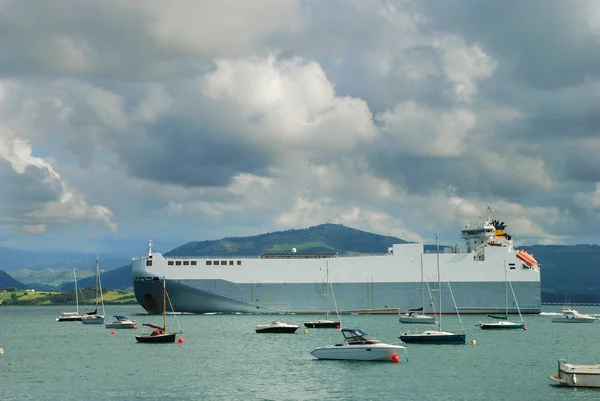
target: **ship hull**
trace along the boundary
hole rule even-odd
[[[261,286],[260,291],[251,288],[252,284],[237,284],[216,280],[167,280],[167,286],[174,310],[178,312],[197,313],[304,313],[312,314],[324,313],[319,291],[321,286],[313,284],[270,284]],[[396,313],[404,311],[401,305],[416,305],[420,300],[420,282],[412,283],[371,283],[367,284],[347,283],[335,283],[334,288],[337,304],[341,313],[358,312]],[[451,284],[459,313],[482,314],[505,312],[505,284],[497,282],[461,282]],[[537,314],[541,313],[540,287],[538,282],[516,282],[512,284],[519,300],[519,307],[522,314]],[[162,314],[160,299],[162,287],[159,282],[134,283],[134,290],[137,301],[149,314]],[[442,313],[455,313],[450,292],[446,289],[442,293],[448,304],[442,306]],[[516,306],[509,306],[509,313],[518,313]],[[256,294],[254,300],[249,299],[251,292]]]

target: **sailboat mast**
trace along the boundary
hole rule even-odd
[[[329,288],[329,276],[328,265],[328,261],[326,261],[326,278],[327,282],[326,291],[326,320],[329,320],[328,313],[329,305],[328,301],[329,297],[328,298]]]
[[[424,296],[423,269],[423,254],[421,254],[420,266],[421,270],[421,290],[422,300],[421,307],[423,308],[422,313],[424,313]]]
[[[79,315],[79,311],[78,296],[78,290],[76,274],[76,270],[74,269],[73,268],[74,278],[74,283],[76,302],[76,309],[77,315]]]
[[[436,250],[437,270],[438,280],[439,302],[439,312],[440,310],[438,326],[439,327],[439,331],[441,331],[442,325],[442,294],[441,281],[440,274],[439,253],[439,245],[438,238],[436,235]]]
[[[508,319],[508,281],[507,277],[506,260],[504,260],[505,279],[505,296],[506,312],[505,312]]]
[[[166,304],[167,306],[166,299],[166,279],[163,279],[163,325],[165,333],[166,335]]]
[[[100,274],[99,269],[98,259],[96,259],[96,266],[98,278],[98,283],[100,294],[101,303],[102,309],[102,316],[106,315],[105,314],[105,308],[103,298],[102,286],[101,282],[101,278]]]

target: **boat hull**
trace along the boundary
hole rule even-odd
[[[423,315],[420,315],[416,316],[401,316],[399,317],[399,321],[400,323],[409,324],[436,324],[436,320],[435,317]]]
[[[519,323],[501,322],[491,322],[489,323],[481,323],[480,322],[479,327],[484,330],[524,330],[525,326],[524,323]]]
[[[104,317],[100,316],[93,316],[91,317],[87,316],[83,316],[81,320],[83,324],[94,324],[98,325],[100,324],[104,324]]]
[[[413,334],[407,333],[409,334],[403,334],[399,336],[402,342],[406,343],[417,344],[442,344],[455,345],[466,344],[466,334],[429,334],[425,333]]]
[[[152,252],[146,257],[134,259],[132,263],[133,286],[136,300],[150,314],[162,314],[161,281],[166,280],[174,310],[178,312],[197,313],[301,313],[322,314],[328,306],[323,296],[328,286],[326,270],[335,296],[338,310],[348,313],[356,312],[403,313],[422,303],[422,276],[427,277],[431,283],[438,283],[438,259],[434,253],[424,253],[423,244],[395,244],[386,254],[350,257],[286,255],[280,258],[270,256],[262,258],[216,257],[209,258],[165,257],[160,253]],[[459,313],[505,313],[505,261],[509,268],[508,274],[522,313],[540,314],[541,310],[540,273],[517,260],[514,252],[503,247],[489,247],[478,253],[470,252],[457,253],[443,252],[439,254],[439,264],[445,269],[441,291],[444,299],[452,299],[447,283],[450,283]],[[441,313],[456,313],[451,302],[443,306]],[[516,308],[511,308],[508,313],[517,313]]]
[[[66,322],[81,321],[83,317],[79,316],[69,316],[67,317],[60,317],[56,318],[56,321],[59,322]]]
[[[584,318],[576,317],[572,318],[564,317],[557,317],[552,319],[553,324],[554,323],[593,323],[593,322],[598,319],[592,318]]]
[[[256,333],[284,333],[291,334],[296,332],[298,328],[299,327],[269,327],[267,328],[257,328],[255,329]]]
[[[549,379],[564,386],[573,387],[585,387],[600,388],[600,365],[578,365],[565,363],[564,360],[559,360],[558,365],[558,374],[549,376]]]
[[[222,280],[190,280],[167,279],[167,285],[173,306],[176,312],[192,313],[303,313],[317,314],[322,312],[320,284],[308,283],[291,284],[279,283],[262,284],[258,289],[247,283],[235,283]],[[367,290],[365,284],[349,283],[335,283],[335,292],[339,310],[346,312],[372,312],[397,314],[403,304],[410,304],[416,297],[420,297],[420,282],[408,283],[388,283],[373,283]],[[504,283],[484,282],[451,283],[459,312],[465,314],[482,314],[495,313],[506,310],[505,303]],[[139,304],[150,314],[162,314],[161,298],[162,288],[160,282],[147,281],[134,283],[134,293]],[[519,301],[522,314],[539,314],[541,310],[540,289],[539,282],[512,282]],[[455,314],[454,306],[445,304],[442,313],[447,314]],[[443,292],[444,297],[452,297],[446,287]],[[511,308],[508,313],[518,313],[517,308]]]
[[[340,321],[315,321],[311,322],[305,322],[304,325],[307,328],[334,328],[339,329],[340,327]]]
[[[399,358],[405,349],[405,346],[386,344],[359,345],[341,344],[317,347],[310,352],[315,358],[325,360],[347,360],[370,361],[393,361],[395,356]]]
[[[106,329],[136,329],[137,325],[137,323],[106,323],[105,326]]]
[[[176,338],[176,333],[168,333],[166,334],[161,334],[153,336],[149,334],[141,334],[135,336],[137,342],[142,343],[174,343]]]

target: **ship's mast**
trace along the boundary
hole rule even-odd
[[[153,245],[152,240],[149,240],[148,251],[148,257],[151,258],[152,258],[152,251]]]

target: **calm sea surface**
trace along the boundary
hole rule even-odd
[[[56,322],[55,318],[61,310],[70,311],[69,307],[2,307],[0,311],[0,348],[4,348],[4,355],[0,356],[0,400],[95,400],[99,399],[224,400],[588,400],[600,400],[600,390],[556,387],[547,377],[557,371],[557,359],[563,357],[573,363],[600,364],[600,321],[589,324],[552,324],[550,315],[524,316],[528,331],[487,332],[475,327],[481,316],[462,316],[468,341],[476,340],[476,345],[408,345],[408,361],[404,358],[398,363],[315,360],[310,353],[313,347],[339,342],[343,335],[336,329],[311,329],[305,334],[303,326],[294,334],[255,334],[254,326],[281,318],[286,322],[300,324],[310,317],[303,315],[178,315],[177,319],[183,330],[184,344],[137,344],[133,335],[143,330],[116,330],[114,335],[102,326],[84,325],[80,322]],[[383,341],[396,342],[401,329],[410,326],[400,324],[395,315],[343,315],[343,326],[360,328]],[[140,322],[160,323],[161,316],[149,316],[138,306],[107,306],[107,317],[122,313]],[[444,329],[452,330],[461,327],[455,316],[443,316]],[[578,311],[600,315],[600,307],[578,307]],[[547,307],[546,312],[559,311],[560,307]],[[176,327],[173,317],[169,316],[170,327]]]

